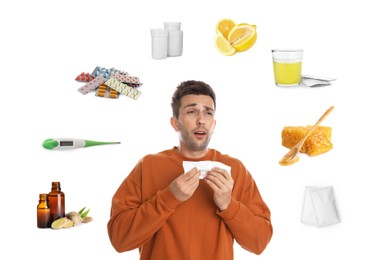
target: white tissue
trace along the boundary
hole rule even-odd
[[[185,173],[191,170],[192,168],[197,167],[201,172],[199,179],[204,179],[209,171],[214,167],[216,167],[224,169],[230,174],[231,167],[224,164],[220,162],[214,161],[183,161],[183,163],[184,173]]]
[[[339,214],[338,213],[336,203],[332,186],[322,188],[312,187],[306,186],[305,191],[305,195],[303,207],[302,214],[301,222],[309,225],[313,225],[319,227],[335,224],[340,222]]]
[[[327,86],[332,84],[329,81],[321,80],[306,78],[302,78],[302,83],[307,86],[310,87]]]
[[[331,85],[331,81],[332,81],[336,80],[334,78],[322,77],[313,76],[307,75],[302,75],[302,84],[309,87],[313,87],[326,86]]]

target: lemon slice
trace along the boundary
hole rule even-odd
[[[229,41],[225,38],[221,32],[219,32],[215,37],[215,45],[218,51],[222,54],[228,56],[230,56],[236,53],[236,49],[232,47],[232,46]]]
[[[223,36],[227,39],[228,35],[231,30],[236,24],[233,20],[226,18],[222,18],[224,19],[219,20],[216,26],[216,33],[217,35],[220,31],[221,32]]]
[[[53,229],[70,228],[74,226],[74,222],[66,217],[63,217],[56,220],[51,224],[51,228]]]
[[[62,228],[66,225],[69,220],[69,219],[65,217],[61,217],[63,218],[60,218],[56,220],[51,224],[51,228],[54,229],[58,229]]]
[[[74,221],[73,221],[69,219],[68,219],[63,226],[63,228],[70,228],[75,226],[75,225]]]
[[[228,36],[228,40],[234,48],[238,51],[245,51],[251,48],[255,43],[257,38],[256,25],[243,24],[239,24],[234,27],[233,27]]]

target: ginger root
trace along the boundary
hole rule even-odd
[[[90,209],[89,209],[86,211],[84,211],[86,207],[85,207],[80,210],[81,211],[75,212],[73,211],[66,214],[66,217],[74,222],[74,226],[75,226],[81,223],[87,223],[93,220],[91,219],[93,218],[89,219],[86,219]],[[85,219],[87,220],[85,221],[84,221]]]
[[[81,211],[75,212],[73,211],[66,214],[65,217],[60,218],[53,222],[51,226],[52,229],[58,229],[65,228],[74,227],[81,223],[86,223],[90,222],[94,219],[93,218],[89,216],[87,216],[90,210],[84,211],[86,207],[85,207],[80,210]]]
[[[80,215],[81,214],[79,214],[76,212],[73,211],[68,213],[67,212],[66,217],[71,220],[72,220],[74,224],[73,226],[77,226],[78,224],[82,223],[82,219]]]

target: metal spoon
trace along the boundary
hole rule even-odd
[[[307,133],[295,146],[291,148],[287,154],[279,161],[279,164],[283,166],[288,166],[293,164],[299,161],[299,157],[297,155],[305,142],[310,135],[316,128],[331,112],[334,108],[334,106],[331,106],[319,119],[310,129]]]

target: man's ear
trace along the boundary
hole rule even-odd
[[[216,126],[216,121],[215,119],[212,127],[212,133],[214,133],[214,130]]]
[[[176,132],[179,131],[178,122],[178,121],[175,117],[171,117],[170,119],[170,123]]]

